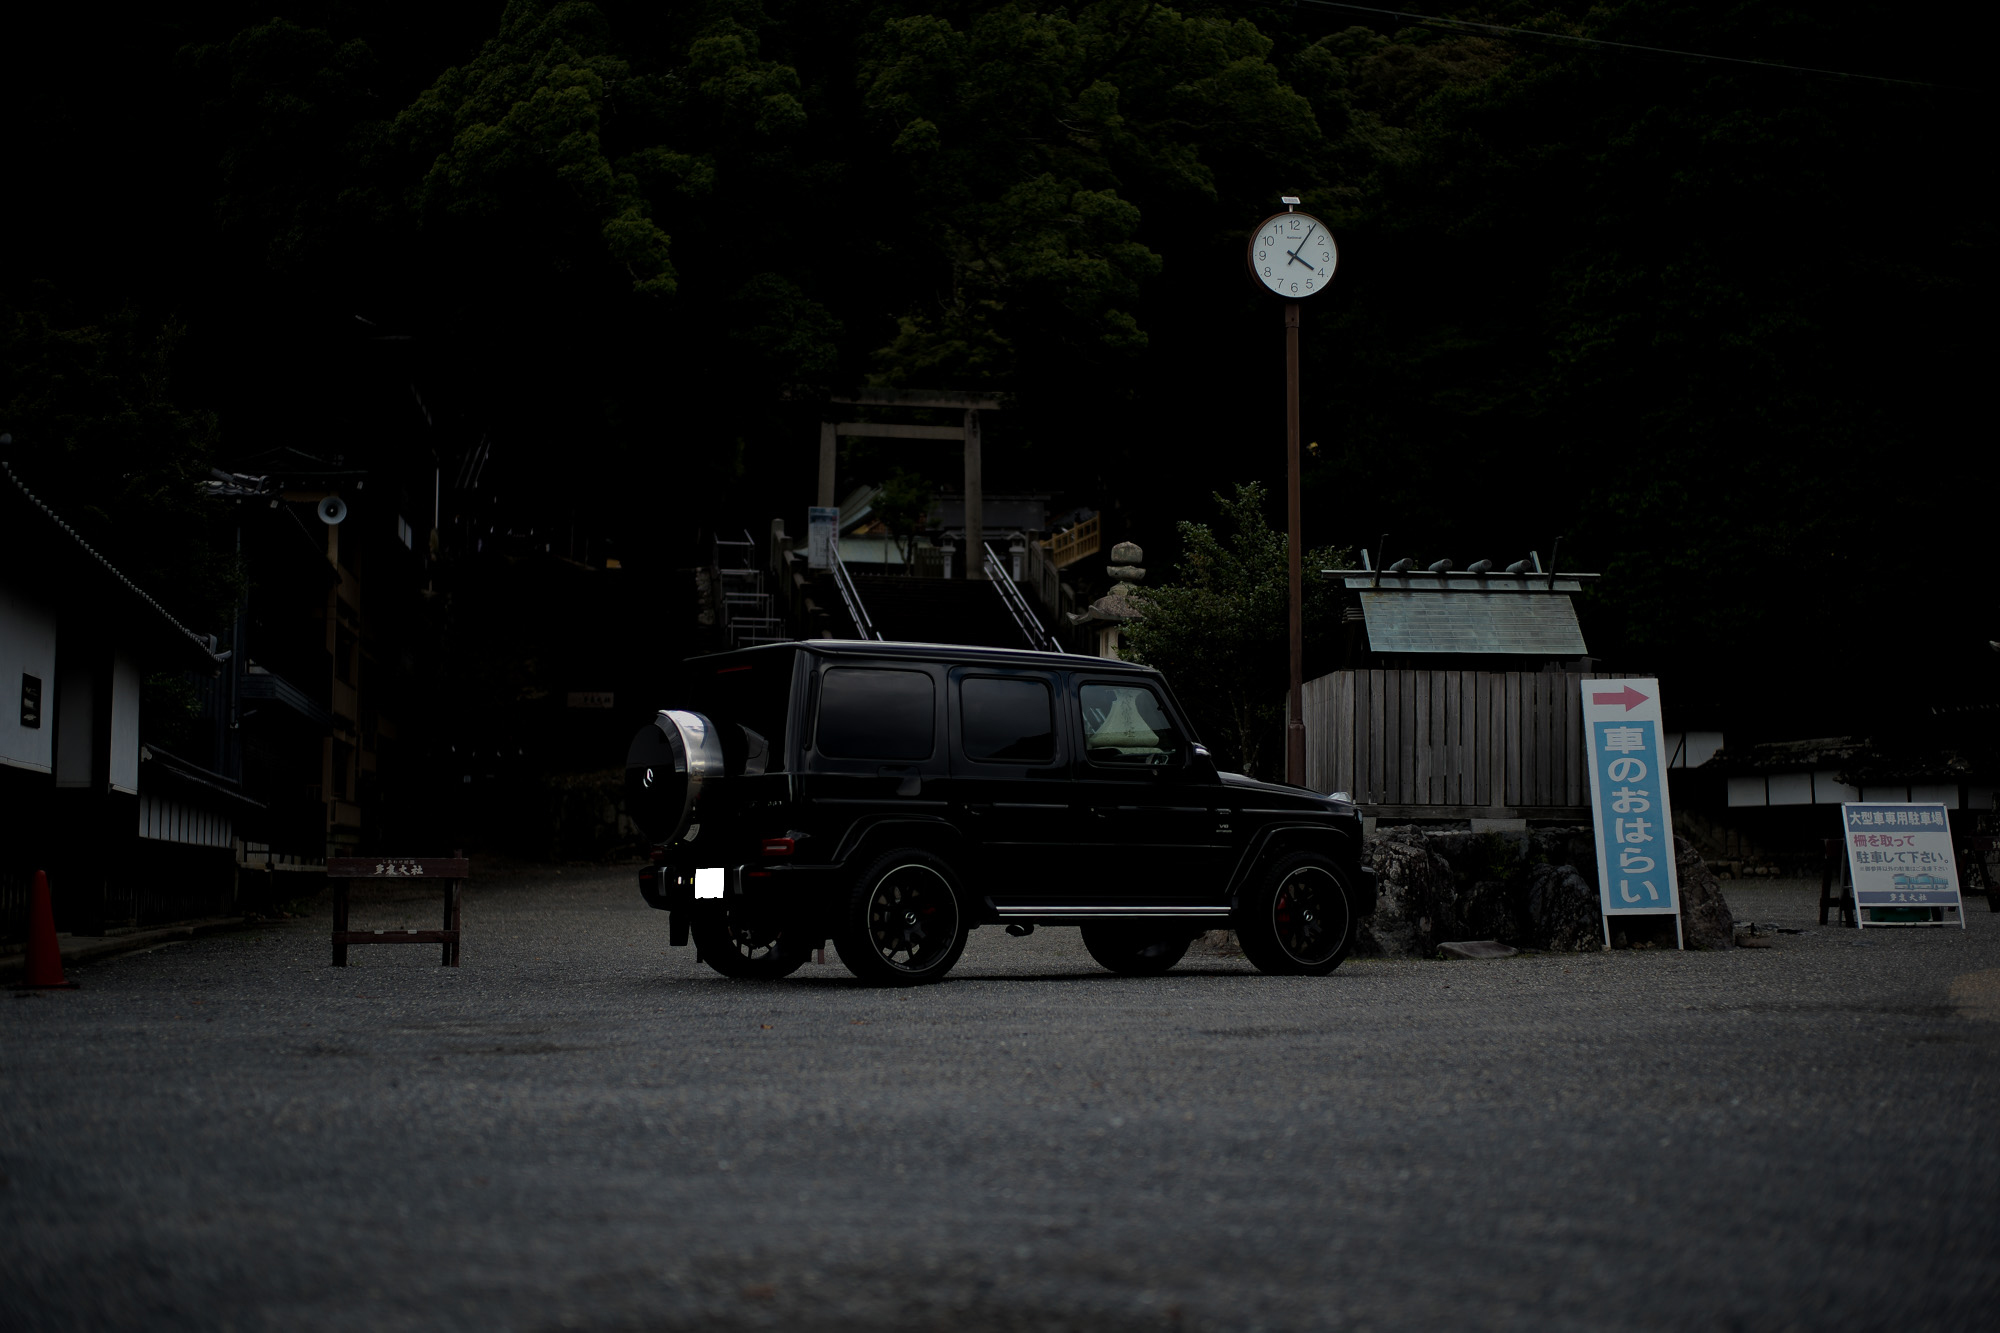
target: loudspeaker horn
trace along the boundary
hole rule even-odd
[[[318,502],[317,515],[323,523],[332,526],[340,524],[347,515],[348,509],[344,501],[337,495],[330,495]]]

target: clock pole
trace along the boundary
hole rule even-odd
[[[1286,426],[1287,430],[1288,678],[1285,780],[1302,788],[1306,783],[1306,740],[1303,706],[1303,563],[1300,434],[1300,372],[1299,335],[1302,301],[1327,289],[1338,261],[1332,235],[1315,216],[1297,213],[1298,197],[1281,196],[1286,211],[1268,217],[1252,232],[1245,256],[1251,277],[1268,291],[1285,299]]]
[[[1302,704],[1303,653],[1299,338],[1301,303],[1289,300],[1285,307],[1285,344],[1287,412],[1289,679],[1289,703],[1286,733],[1287,781],[1298,786],[1306,785],[1306,751]]]

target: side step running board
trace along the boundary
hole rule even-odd
[[[1228,918],[1232,909],[1226,906],[1144,906],[1011,905],[994,909],[999,920],[1133,919],[1138,918]]]

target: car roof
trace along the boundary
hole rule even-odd
[[[715,661],[806,649],[826,657],[941,661],[1158,675],[1154,668],[1134,663],[1088,655],[922,642],[815,639],[763,645],[687,659],[690,663]]]

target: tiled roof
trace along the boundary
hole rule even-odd
[[[1360,590],[1370,649],[1381,653],[1494,653],[1551,656],[1581,656],[1587,651],[1570,598],[1560,593]]]

